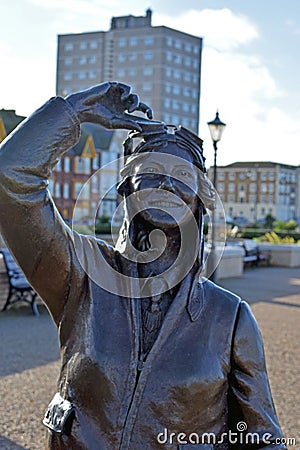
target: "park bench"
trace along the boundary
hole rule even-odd
[[[259,246],[257,242],[251,239],[236,239],[227,243],[231,245],[237,245],[243,248],[244,252],[243,261],[244,265],[258,266],[262,263],[269,264],[270,260],[270,253],[266,251],[262,252],[259,248]]]
[[[11,305],[17,302],[22,301],[30,304],[33,314],[37,316],[39,315],[38,309],[36,303],[37,294],[31,286],[10,252],[7,248],[1,248],[0,251],[2,254],[7,276],[8,277],[9,291],[4,305],[1,311],[4,311]]]

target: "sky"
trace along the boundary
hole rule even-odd
[[[270,161],[300,166],[300,0],[184,0],[109,0],[16,0],[0,0],[0,51],[1,59],[0,82],[0,108],[16,110],[17,114],[27,116],[55,94],[57,34],[91,31],[108,31],[111,17],[130,14],[143,15],[149,6],[153,11],[152,26],[165,25],[203,38],[199,135],[204,141],[204,150],[208,167],[213,164],[213,148],[207,125],[208,121],[213,120],[217,109],[226,127],[222,139],[218,144],[217,165],[226,165],[238,161]]]

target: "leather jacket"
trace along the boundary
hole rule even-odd
[[[33,114],[2,143],[0,154],[0,222],[2,235],[32,285],[46,304],[58,328],[61,353],[61,371],[58,383],[60,398],[67,401],[69,427],[53,427],[49,432],[46,449],[126,450],[174,449],[286,449],[275,440],[282,436],[274,408],[267,377],[262,341],[258,327],[248,305],[233,294],[204,279],[199,281],[187,275],[167,313],[157,339],[145,361],[140,361],[140,299],[118,296],[101,287],[86,272],[78,260],[78,252],[86,261],[90,271],[104,269],[99,262],[103,256],[118,272],[130,274],[133,268],[125,266],[118,251],[98,239],[73,233],[63,221],[57,211],[47,188],[51,170],[59,157],[78,141],[81,127],[76,114],[65,100],[58,97],[52,99]],[[53,407],[50,414],[65,416],[60,406]],[[256,435],[246,442],[246,433]],[[111,275],[112,285],[117,281]]]

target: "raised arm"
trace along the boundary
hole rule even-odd
[[[139,110],[151,117],[151,110],[145,105],[141,103],[136,95],[131,94],[128,86],[118,83],[103,83],[87,90],[73,94],[65,99],[57,97],[50,100],[27,119],[2,143],[0,150],[0,232],[30,282],[48,306],[54,318],[58,322],[69,293],[69,281],[72,274],[72,282],[77,276],[78,284],[84,275],[80,266],[77,262],[72,242],[72,232],[65,224],[57,211],[47,187],[50,174],[59,157],[78,141],[80,133],[80,122],[92,122],[110,128],[140,129],[134,117],[125,113]]]

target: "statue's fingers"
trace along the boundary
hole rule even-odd
[[[141,127],[136,121],[132,120],[126,119],[123,117],[114,117],[111,122],[111,127],[114,129],[127,129],[131,130],[142,131],[142,129]]]
[[[125,84],[121,83],[117,83],[117,85],[120,91],[120,97],[122,102],[125,102],[127,99],[131,94],[131,87]]]
[[[151,108],[147,105],[146,104],[141,102],[142,103],[139,103],[137,110],[141,111],[142,112],[147,115],[148,119],[153,119],[153,112]]]
[[[131,94],[126,101],[126,107],[129,113],[131,113],[138,109],[139,105],[139,98],[137,94]]]

